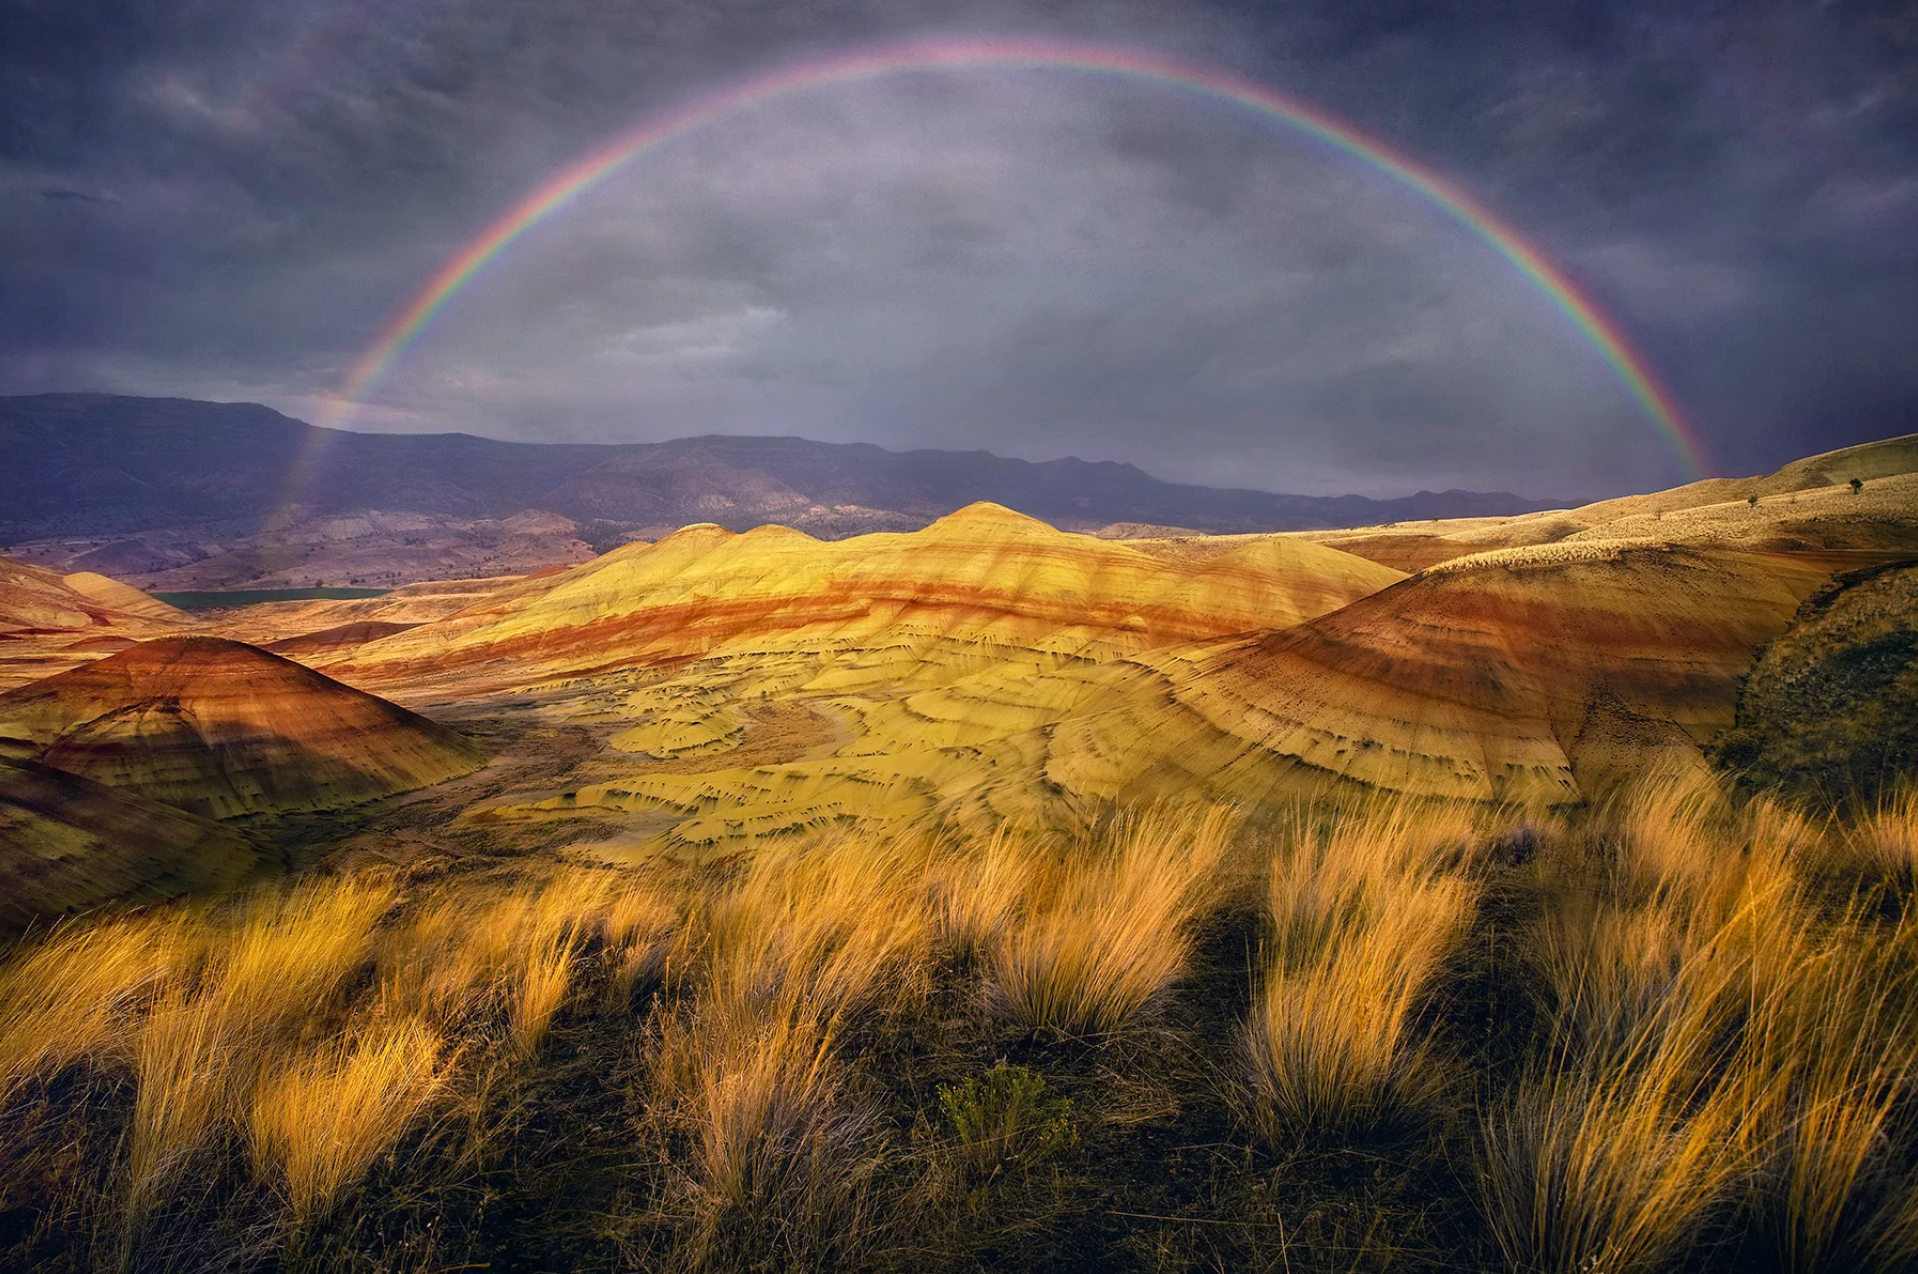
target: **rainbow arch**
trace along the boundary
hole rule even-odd
[[[1416,191],[1492,248],[1536,287],[1569,319],[1618,378],[1690,478],[1711,472],[1705,449],[1670,392],[1624,331],[1559,268],[1481,201],[1434,170],[1311,103],[1226,72],[1150,53],[1105,45],[1023,39],[947,39],[892,45],[807,62],[740,83],[650,119],[555,174],[461,249],[390,319],[323,407],[319,423],[337,428],[438,312],[481,270],[533,227],[627,164],[671,139],[734,112],[795,92],[909,73],[974,70],[1058,70],[1150,83],[1234,105],[1302,132],[1364,162]],[[310,470],[317,453],[295,467]],[[315,452],[327,435],[315,433]]]

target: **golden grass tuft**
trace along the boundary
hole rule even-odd
[[[1858,906],[1833,917],[1815,902],[1806,882],[1829,864],[1829,832],[1798,811],[1762,798],[1734,812],[1707,792],[1652,786],[1615,813],[1626,836],[1610,895],[1591,880],[1558,892],[1528,938],[1528,956],[1551,1004],[1547,1048],[1510,1103],[1484,1115],[1484,1195],[1492,1231],[1515,1268],[1551,1272],[1658,1269],[1693,1253],[1713,1230],[1740,1235],[1748,1258],[1785,1271],[1905,1269],[1918,1248],[1901,1224],[1891,1121],[1918,1073],[1914,974],[1904,929],[1889,930]]]
[[[1323,836],[1313,826],[1295,826],[1287,851],[1271,868],[1267,904],[1270,925],[1243,1040],[1254,1123],[1274,1143],[1327,1135],[1353,1136],[1375,1132],[1416,1112],[1442,1085],[1442,1063],[1413,1033],[1414,1015],[1446,959],[1457,949],[1475,914],[1477,887],[1446,869],[1467,862],[1478,839],[1467,815],[1449,807],[1381,803],[1338,821]]]
[[[987,954],[992,994],[1006,1015],[1025,1030],[1074,1037],[1108,1034],[1129,1025],[1184,974],[1191,955],[1194,925],[1218,894],[1220,871],[1237,824],[1233,813],[1223,806],[1197,812],[1162,808],[1121,817],[1100,844],[1074,848],[1047,869],[1035,870],[1027,887],[1024,908],[1009,916],[1002,903],[1015,876],[987,855],[981,860],[982,878],[993,905],[968,909],[974,920],[989,915],[998,931]]]
[[[758,1007],[709,1000],[689,1013],[661,1016],[652,1057],[651,1113],[678,1133],[688,1148],[675,1165],[681,1186],[676,1204],[690,1215],[683,1239],[696,1267],[706,1254],[770,1229],[784,1231],[783,1243],[796,1254],[818,1254],[856,1244],[861,1210],[861,1185],[876,1165],[881,1146],[875,1107],[848,1094],[846,1066],[835,1056],[838,1022],[822,1013],[822,1006],[790,992]]]
[[[1842,840],[1845,864],[1868,887],[1883,889],[1904,904],[1918,894],[1918,784],[1908,783],[1884,795],[1875,809],[1859,820]]]
[[[283,892],[261,892],[245,898],[221,918],[221,931],[195,984],[170,986],[155,1004],[140,1031],[135,1055],[136,1095],[128,1142],[128,1211],[136,1219],[160,1197],[194,1154],[235,1125],[239,1108],[269,1050],[289,1036],[298,1037],[309,1022],[324,1019],[350,976],[370,960],[373,927],[395,900],[390,884],[322,880]]]
[[[266,1066],[251,1095],[247,1124],[248,1140],[259,1172],[280,1184],[295,1224],[306,1225],[324,1216],[344,1190],[352,1186],[416,1124],[442,1092],[447,1082],[446,1045],[437,1032],[416,1018],[370,1022],[355,1035],[283,1052]]]
[[[138,1015],[167,984],[192,970],[200,958],[206,941],[188,913],[161,917],[144,915],[65,925],[0,971],[0,1111],[29,1081],[48,1078],[85,1058],[106,1065],[130,1065],[134,1059],[126,1041],[135,1034]]]
[[[508,1028],[514,1047],[520,1055],[529,1057],[537,1051],[572,986],[574,967],[581,947],[577,932],[563,932],[549,938],[528,952],[518,964],[513,981],[506,992]]]
[[[385,935],[378,960],[385,996],[395,1004],[450,1031],[498,1018],[521,1056],[532,1056],[576,986],[585,953],[595,951],[609,970],[604,1006],[628,1005],[638,984],[659,972],[679,926],[679,905],[659,884],[610,869],[563,867],[524,879],[475,883],[424,903]]]
[[[677,1185],[658,1206],[682,1220],[680,1235],[689,1265],[724,1264],[720,1252],[774,1232],[789,1261],[829,1263],[861,1242],[863,1184],[880,1163],[883,1143],[872,1103],[853,1094],[837,1046],[851,1021],[910,1009],[922,995],[936,928],[925,882],[934,842],[926,838],[868,839],[829,837],[765,849],[732,884],[698,911],[668,960],[691,1000],[656,1016],[642,1123],[676,1137],[685,1150],[672,1156]]]

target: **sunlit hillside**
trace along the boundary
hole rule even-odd
[[[1759,480],[1526,519],[1338,534],[1100,539],[978,504],[920,530],[823,541],[789,529],[698,526],[534,574],[182,614],[114,581],[8,566],[0,742],[0,1027],[0,1266],[57,1270],[1108,1270],[1903,1271],[1918,1263],[1918,1031],[1913,699],[1913,475],[1872,471],[1852,488],[1842,454]]]

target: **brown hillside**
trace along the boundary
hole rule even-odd
[[[185,637],[152,641],[0,696],[0,735],[45,764],[211,816],[324,808],[354,803],[440,781],[475,769],[483,759],[475,747],[443,726],[255,647],[215,638]]]

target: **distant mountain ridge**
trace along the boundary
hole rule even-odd
[[[1427,492],[1396,499],[1291,495],[1164,482],[1129,464],[1073,458],[1034,463],[975,451],[891,451],[868,443],[821,443],[793,437],[706,436],[659,443],[601,444],[507,442],[463,434],[388,435],[325,431],[257,404],[91,394],[48,394],[0,399],[0,545],[58,536],[106,536],[201,525],[228,535],[249,535],[290,496],[309,515],[375,510],[497,520],[531,509],[647,533],[707,520],[737,531],[773,521],[828,539],[877,530],[913,530],[975,501],[990,500],[1069,530],[1092,531],[1114,523],[1156,524],[1219,533],[1348,527],[1417,519],[1509,515],[1557,506],[1507,493]],[[287,476],[301,455],[323,457],[306,486],[289,492]]]

